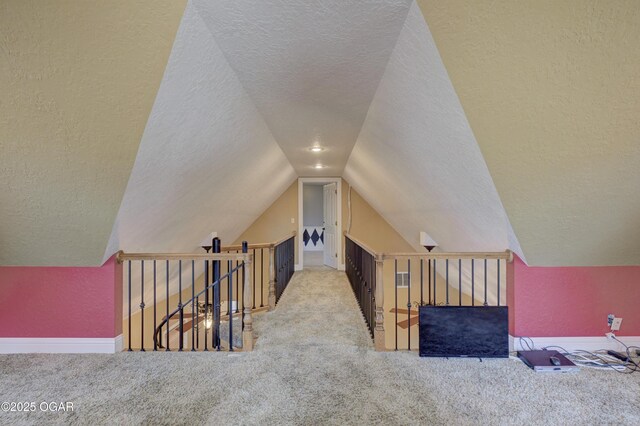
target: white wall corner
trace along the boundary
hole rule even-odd
[[[39,353],[101,353],[112,354],[123,350],[123,336],[120,335],[114,338],[0,338],[0,354]]]

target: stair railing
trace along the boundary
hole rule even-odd
[[[225,279],[231,284],[233,282],[228,279],[238,270],[239,271],[245,267],[244,261],[226,274],[207,286],[201,291],[183,304],[182,304],[161,321],[154,333],[154,347],[160,349],[165,349],[162,343],[162,328],[167,325],[167,343],[169,339],[169,322],[175,315],[179,314],[179,351],[184,350],[184,344],[183,340],[184,334],[184,310],[191,305],[192,312],[197,312],[198,316],[201,312],[195,310],[196,306],[200,307],[199,300],[204,294],[212,291],[215,295],[215,286],[219,287]],[[211,338],[213,349],[221,350],[220,327],[219,322],[212,328],[212,334]],[[227,311],[227,315],[229,324],[229,351],[233,351],[233,313],[229,307]],[[191,350],[195,351],[199,345],[193,343],[196,339],[195,333],[196,327],[193,323],[191,327],[192,333],[192,340]],[[201,313],[205,315],[204,321],[209,313],[206,310]],[[219,303],[214,297],[213,305],[215,306]],[[204,351],[208,351],[208,346],[205,342]],[[170,350],[168,343],[165,350]]]
[[[245,249],[245,253],[117,253],[118,262],[126,262],[126,278],[127,295],[125,301],[128,314],[127,324],[128,332],[127,350],[171,350],[170,331],[178,331],[178,350],[207,350],[211,347],[218,350],[222,349],[220,327],[221,321],[225,321],[229,329],[228,350],[234,349],[233,327],[234,315],[242,315],[241,342],[242,351],[252,351],[254,343],[251,292],[251,282],[246,271],[251,269],[254,256]],[[239,313],[233,299],[234,275],[240,280],[243,297],[242,309]],[[140,325],[134,340],[132,329],[134,304],[141,309],[135,311]],[[153,323],[153,333],[145,335],[145,319]],[[227,299],[222,300],[220,291],[223,286],[227,288]],[[226,264],[228,272],[220,275],[221,264]],[[222,315],[220,305],[226,301],[226,313]],[[162,328],[166,337],[166,346],[160,337]],[[212,246],[220,248],[219,239],[214,239]],[[171,321],[177,319],[177,326],[171,327]],[[185,339],[185,333],[189,330],[191,339]],[[153,303],[149,308],[145,301],[151,299]],[[132,283],[139,280],[140,285],[134,287]],[[158,318],[164,310],[164,318]],[[208,335],[211,329],[211,343]],[[178,306],[171,310],[170,305]],[[199,344],[204,339],[204,345]]]
[[[275,242],[251,244],[248,245],[248,252],[253,255],[254,262],[251,269],[247,270],[251,284],[250,299],[253,311],[265,308],[271,310],[275,309],[276,304],[291,278],[294,271],[294,260],[296,231]],[[241,245],[222,246],[221,253],[239,253],[242,249]],[[242,294],[241,289],[236,289],[236,294]]]
[[[497,252],[478,252],[378,253],[351,235],[345,232],[345,257],[346,271],[368,327],[372,334],[376,350],[412,350],[418,348],[418,306],[423,305],[468,306],[507,306],[507,265],[513,258],[511,251]],[[393,331],[389,343],[386,338],[386,331]]]
[[[295,265],[295,233],[292,235],[274,243],[273,248],[270,248],[270,252],[273,259],[274,275],[273,286],[270,290],[269,299],[273,303],[273,307],[279,301],[294,273]]]
[[[212,241],[212,253],[118,253],[118,261],[124,264],[124,303],[125,349],[130,350],[201,350],[216,349],[227,343],[229,349],[242,346],[245,351],[252,347],[253,339],[246,337],[254,313],[275,308],[277,300],[293,275],[294,267],[295,232],[274,243],[222,246],[217,238]],[[224,338],[229,330],[220,330],[231,325],[233,331],[239,331],[237,324],[242,323],[243,337],[230,340],[225,343]]]

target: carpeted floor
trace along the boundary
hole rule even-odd
[[[638,424],[640,420],[640,374],[625,375],[614,372],[583,370],[579,374],[556,375],[535,374],[517,360],[421,359],[414,353],[400,352],[376,353],[344,273],[317,267],[295,275],[274,312],[256,315],[255,328],[258,339],[254,352],[238,354],[218,353],[123,353],[115,355],[0,355],[0,401],[71,401],[75,405],[72,413],[37,412],[25,413],[0,412],[0,424],[267,424],[516,424]]]

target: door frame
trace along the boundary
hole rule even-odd
[[[303,270],[304,260],[304,248],[303,237],[304,227],[303,204],[303,188],[305,183],[327,184],[336,183],[337,189],[337,220],[338,224],[336,228],[336,246],[338,258],[337,265],[337,270],[345,270],[345,266],[343,256],[343,252],[342,215],[342,179],[339,177],[319,177],[315,178],[298,178],[298,242],[297,246],[298,254],[298,263],[295,264],[295,270],[299,271]]]

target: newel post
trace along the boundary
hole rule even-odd
[[[276,300],[275,277],[275,249],[273,243],[269,248],[269,291],[268,300],[269,310],[274,310],[276,306]]]
[[[243,351],[253,351],[254,340],[252,326],[253,322],[251,305],[252,307],[252,299],[250,274],[248,272],[244,274],[243,293],[244,302],[243,319],[243,329],[242,333]],[[253,260],[251,255],[247,254],[245,256],[245,270],[249,272]]]
[[[386,351],[384,323],[384,293],[383,270],[383,259],[381,255],[377,255],[375,260],[376,268],[375,309],[375,318],[374,341],[375,351]]]

